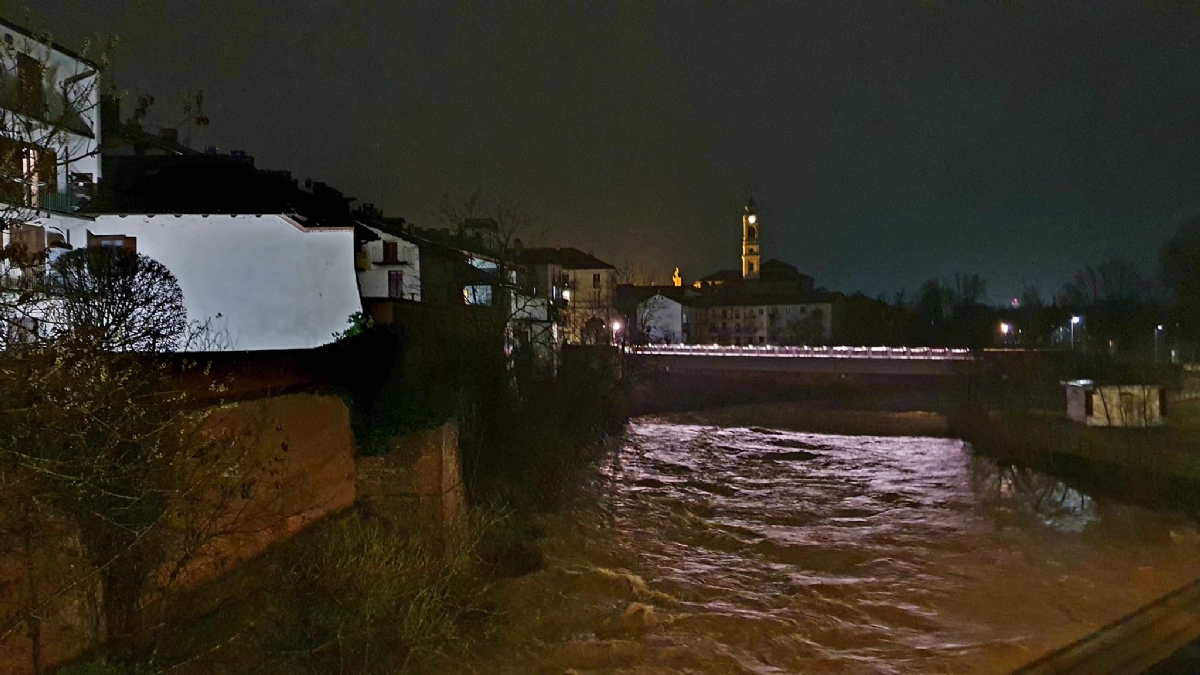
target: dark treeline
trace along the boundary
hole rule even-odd
[[[975,274],[957,274],[951,279],[930,278],[914,292],[904,289],[889,298],[883,296],[873,299],[859,293],[848,298],[842,341],[851,344],[984,348],[993,347],[1057,348],[1158,359],[1184,359],[1194,357],[1200,338],[1200,216],[1186,219],[1159,251],[1157,270],[1144,270],[1124,258],[1116,257],[1081,268],[1065,279],[1063,286],[1051,295],[1034,286],[1024,288],[1019,297],[998,303],[989,298],[986,280]]]

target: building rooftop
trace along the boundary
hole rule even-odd
[[[19,34],[29,39],[43,44],[47,42],[49,37],[48,35],[38,35],[26,28],[1,18],[0,19],[0,27]],[[100,70],[101,66],[97,63],[66,47],[56,42],[50,41],[50,46],[55,50],[69,57],[86,64],[95,69]]]
[[[518,263],[527,265],[536,264],[557,264],[566,269],[615,269],[614,266],[578,249],[567,247],[563,248],[526,248],[515,258]]]
[[[685,304],[695,307],[750,306],[809,304],[821,304],[842,301],[844,297],[843,293],[820,290],[798,290],[792,291],[772,289],[760,289],[750,285],[740,285],[732,287],[722,287],[716,291],[687,298]]]
[[[773,282],[798,282],[810,285],[813,281],[813,277],[802,273],[794,266],[777,259],[770,259],[762,263],[759,275],[758,281]],[[741,270],[736,269],[717,271],[696,281],[701,285],[722,284],[737,282],[751,282],[755,280],[744,280]]]

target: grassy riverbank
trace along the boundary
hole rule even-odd
[[[1063,413],[1036,411],[1021,413],[990,412],[984,415],[956,416],[951,421],[951,432],[974,445],[977,451],[996,459],[1041,470],[1082,487],[1151,506],[1193,511],[1200,509],[1200,400],[1173,402],[1163,426],[1148,428],[1111,428],[1089,427],[1070,421]]]

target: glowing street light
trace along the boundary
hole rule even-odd
[[[1154,361],[1157,363],[1159,356],[1159,336],[1162,332],[1164,330],[1164,326],[1161,324],[1157,324],[1154,335]]]
[[[1003,321],[999,326],[999,329],[1002,335],[1009,335],[1012,330],[1012,325]]]
[[[1071,342],[1070,342],[1072,351],[1074,348],[1074,344],[1075,340],[1074,338],[1075,326],[1082,322],[1082,317],[1078,316],[1072,316],[1070,319]]]
[[[613,321],[611,324],[611,328],[613,336],[613,344],[619,344],[618,335],[622,327],[621,322],[617,321]]]

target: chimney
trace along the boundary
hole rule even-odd
[[[100,100],[100,127],[101,141],[108,138],[113,138],[119,135],[121,123],[120,114],[120,98],[108,94],[103,94]]]
[[[178,130],[175,128],[160,128],[158,134],[159,138],[166,141],[174,143],[178,143]]]

